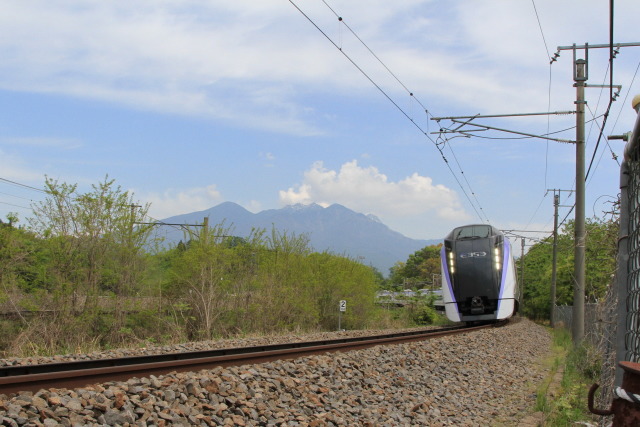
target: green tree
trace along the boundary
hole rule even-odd
[[[612,281],[612,276],[615,272],[617,243],[618,224],[616,220],[603,221],[589,218],[586,222],[586,256],[585,297],[587,302],[595,302],[604,296]],[[518,260],[518,272],[523,261],[524,263],[523,309],[526,315],[538,318],[549,318],[551,305],[550,296],[550,287],[552,271],[552,262],[553,238],[549,237],[536,244],[528,251],[523,260]],[[573,305],[574,239],[574,222],[572,221],[565,225],[558,235],[557,249],[556,284],[556,305]]]
[[[60,334],[61,339],[88,339],[88,330],[95,329],[102,339],[119,331],[127,322],[126,316],[127,310],[122,298],[138,294],[146,272],[144,247],[149,242],[150,226],[136,226],[137,222],[142,222],[149,206],[138,207],[131,194],[123,190],[107,177],[85,193],[80,193],[76,184],[61,183],[46,176],[45,182],[46,200],[33,205],[33,215],[29,220],[30,227],[43,242],[43,250],[41,261],[42,289],[46,291],[45,300],[41,300],[41,308],[55,309],[56,315],[61,317],[47,327],[69,328],[66,332]],[[101,310],[105,310],[110,303],[113,315],[101,315]],[[54,331],[48,331],[53,340],[57,339]]]
[[[178,300],[189,308],[190,315],[188,325],[190,339],[211,339],[219,329],[219,321],[228,309],[230,300],[231,264],[228,254],[231,250],[223,244],[224,236],[228,234],[228,230],[219,225],[210,230],[207,226],[182,249],[176,250],[171,260],[169,294],[174,299]]]
[[[92,191],[85,193],[78,193],[76,184],[72,185],[58,182],[47,177],[45,183],[46,199],[34,205],[33,216],[30,220],[31,229],[49,242],[52,276],[56,278],[55,287],[59,289],[70,288],[74,292],[88,296],[110,291],[117,295],[124,295],[132,293],[143,269],[137,265],[143,257],[143,249],[149,243],[150,226],[135,226],[138,221],[142,223],[149,206],[139,206],[134,201],[133,196],[123,190],[107,177],[97,185],[92,185]]]
[[[406,262],[397,262],[390,270],[390,281],[396,289],[404,287],[414,288],[414,289],[432,286],[438,282],[437,278],[440,274],[440,252],[442,244],[423,247],[409,256]]]

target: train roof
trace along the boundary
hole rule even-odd
[[[453,229],[445,238],[445,240],[457,240],[457,239],[474,237],[481,238],[485,238],[498,235],[504,235],[499,229],[487,224],[470,224]]]

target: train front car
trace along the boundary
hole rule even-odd
[[[469,225],[456,228],[445,238],[441,253],[443,298],[447,317],[453,322],[471,322],[496,320],[508,318],[516,312],[518,307],[515,269],[509,240],[497,229],[489,225]]]

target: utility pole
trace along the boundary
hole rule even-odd
[[[131,215],[130,232],[130,236],[134,235],[133,234],[133,229],[135,222],[136,224],[135,217],[135,209],[137,208],[141,208],[142,206],[140,205],[132,204],[130,205],[131,211]]]
[[[585,262],[585,117],[585,83],[588,78],[588,44],[585,50],[585,59],[575,59],[576,53],[574,48],[574,85],[576,89],[576,183],[575,231],[574,250],[575,255],[574,274],[574,292],[572,316],[572,336],[574,344],[580,343],[584,337]]]
[[[551,319],[550,323],[552,328],[555,326],[556,291],[557,289],[557,249],[558,227],[558,212],[560,197],[560,193],[564,191],[565,192],[573,193],[574,190],[548,189],[547,191],[554,191],[554,217],[553,240],[552,265],[551,292],[551,309],[550,313]],[[568,205],[563,207],[569,207]]]
[[[525,239],[521,237],[521,253],[520,262],[521,272],[520,276],[521,276],[520,282],[521,294],[520,308],[522,309],[524,305],[524,259]]]
[[[201,238],[205,245],[207,244],[209,228],[209,217],[204,217],[203,227],[201,235]]]
[[[555,327],[555,317],[556,295],[557,267],[557,238],[558,234],[557,230],[558,226],[558,218],[559,196],[554,189],[554,224],[553,241],[552,264],[551,292],[551,302],[550,323],[552,328]]]

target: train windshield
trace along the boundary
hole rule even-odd
[[[488,238],[492,233],[492,227],[488,225],[474,225],[470,226],[462,227],[456,230],[453,236],[455,240],[467,239]]]

